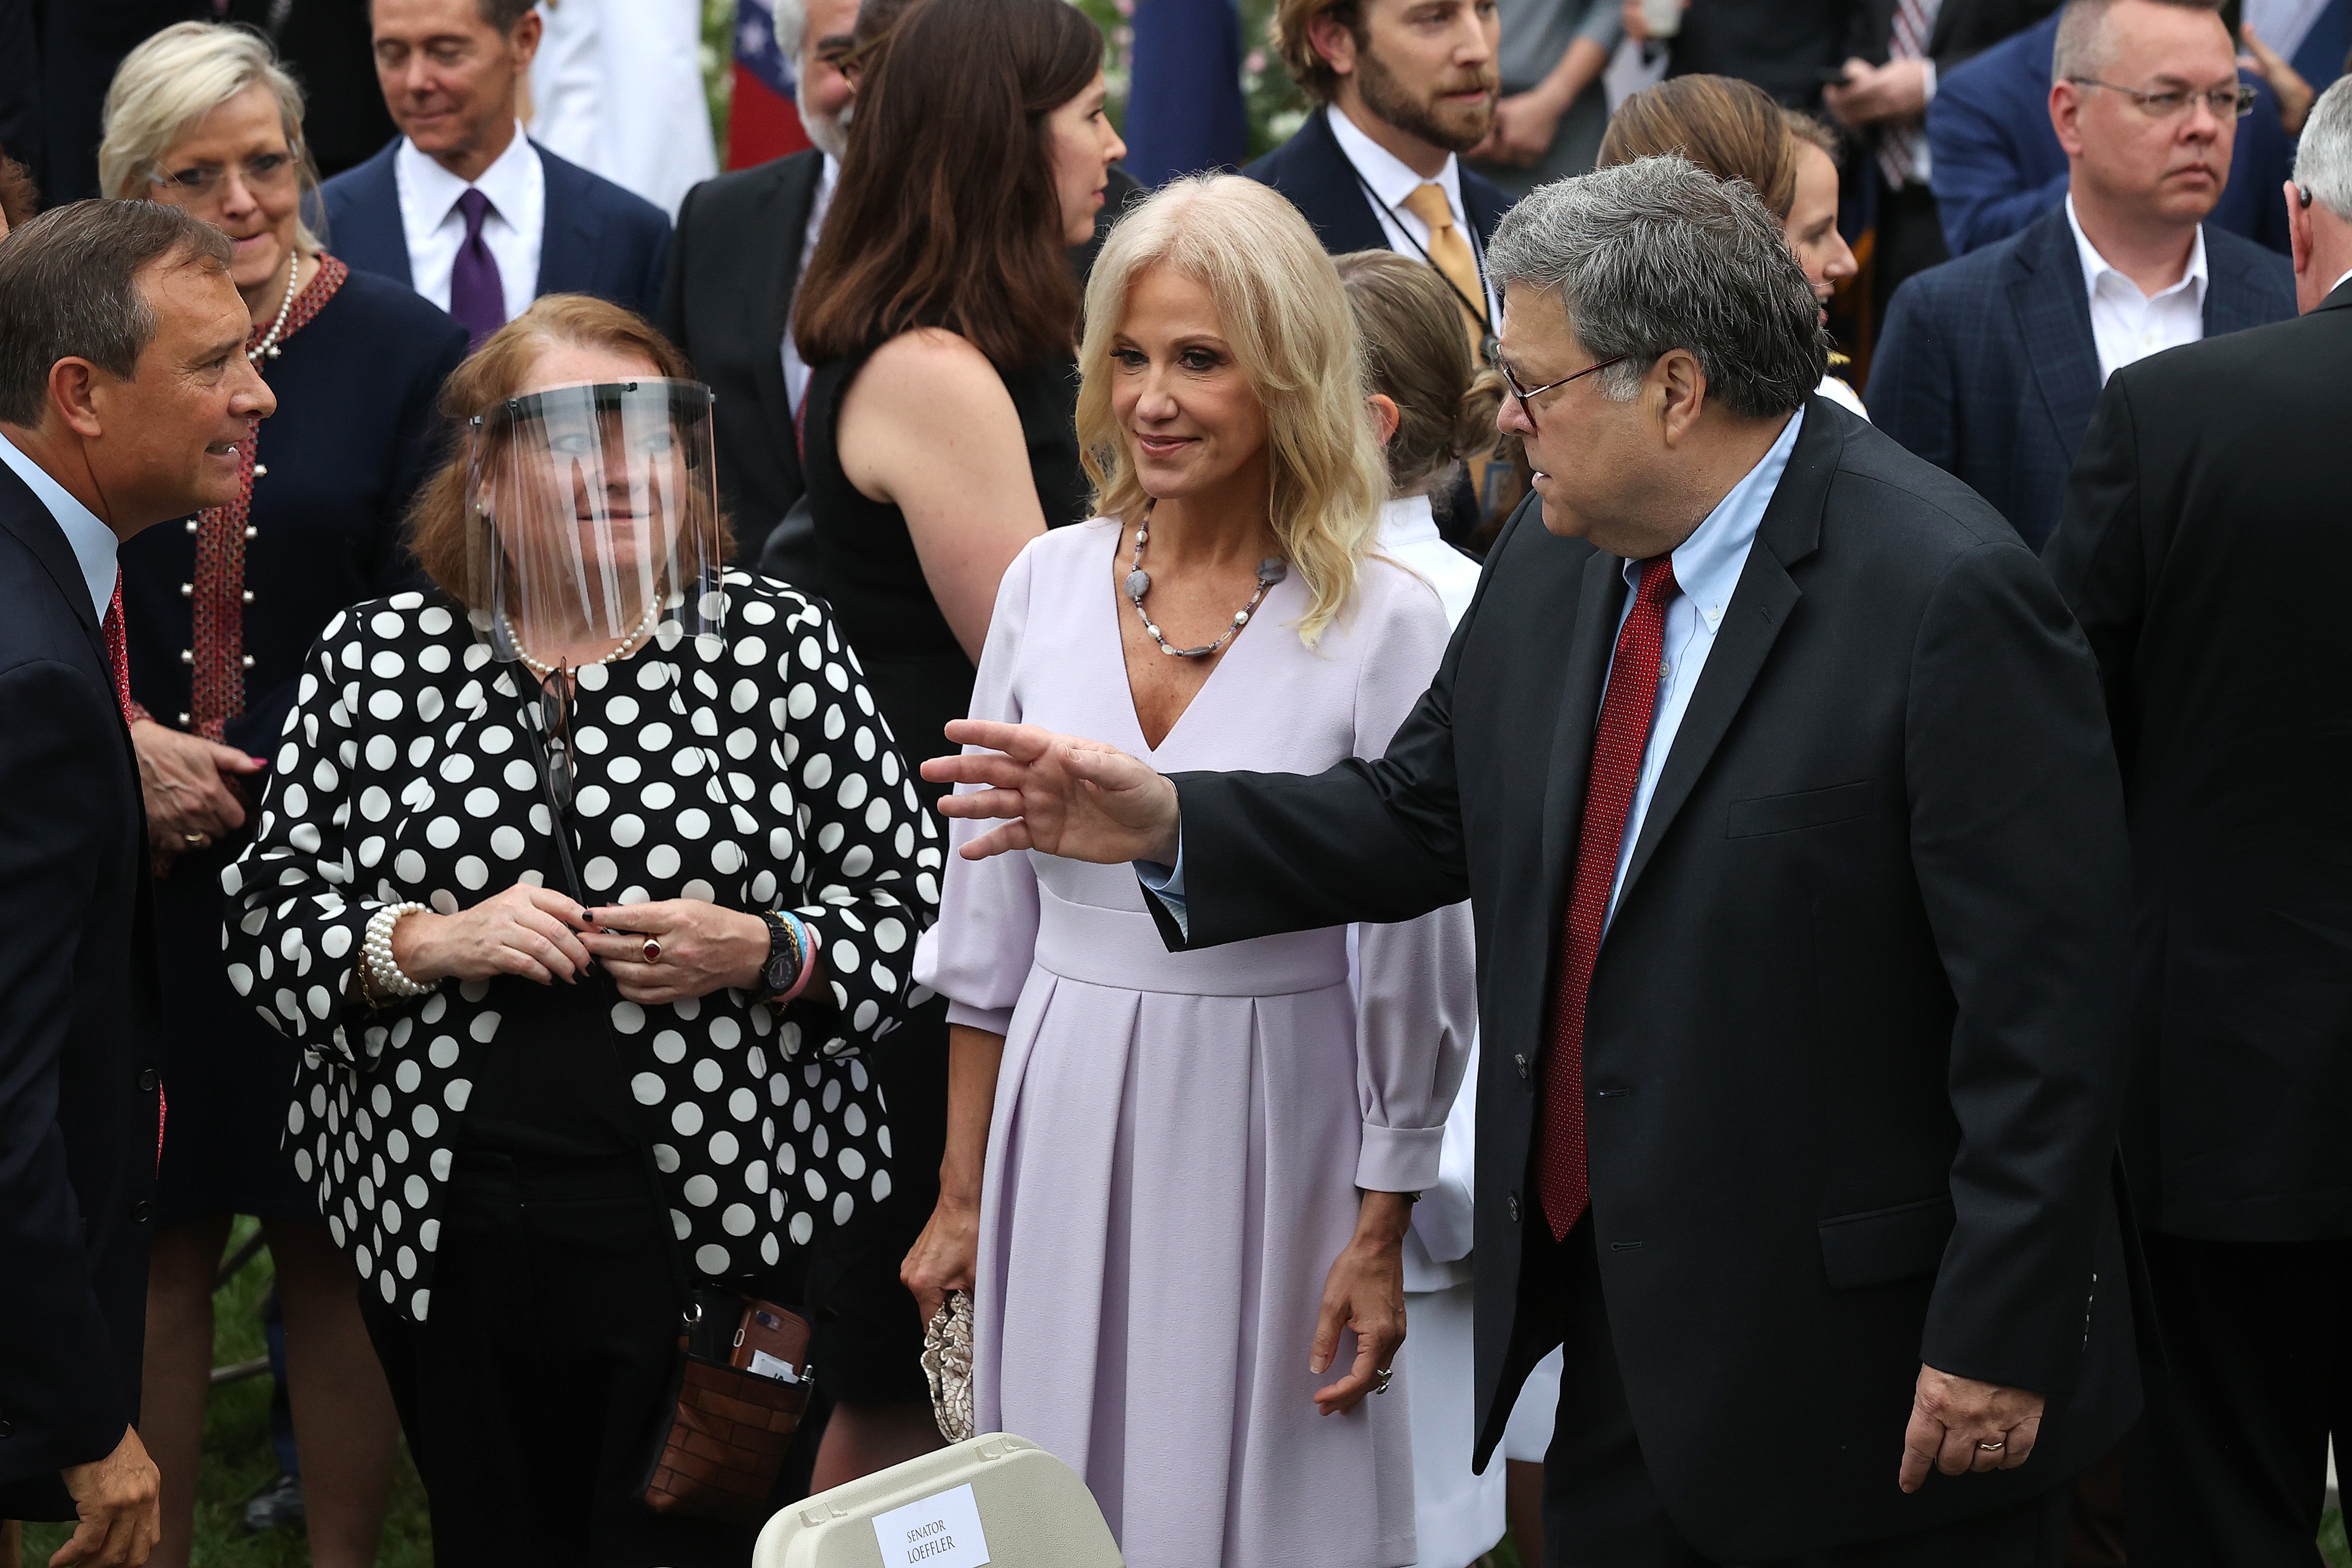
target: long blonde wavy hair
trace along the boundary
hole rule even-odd
[[[1236,175],[1175,180],[1132,210],[1114,229],[1093,268],[1087,292],[1076,428],[1099,513],[1132,527],[1140,521],[1150,501],[1137,477],[1125,433],[1112,410],[1110,352],[1136,279],[1153,266],[1166,266],[1208,288],[1226,340],[1265,410],[1271,458],[1270,524],[1288,561],[1309,591],[1309,609],[1295,628],[1309,648],[1351,601],[1361,560],[1372,546],[1387,486],[1386,467],[1367,402],[1367,375],[1353,319],[1337,270],[1297,209],[1273,189]]]

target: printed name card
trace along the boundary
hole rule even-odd
[[[885,1568],[980,1568],[991,1562],[971,1486],[968,1483],[876,1517],[873,1521]]]

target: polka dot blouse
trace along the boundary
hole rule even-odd
[[[652,1148],[682,1254],[711,1281],[749,1278],[890,1190],[890,1140],[879,1091],[856,1053],[886,1037],[908,1009],[915,938],[936,913],[940,857],[936,831],[849,651],[822,607],[774,580],[729,574],[727,640],[684,638],[672,620],[631,658],[579,671],[571,722],[577,765],[573,851],[592,903],[698,898],[747,912],[789,906],[819,930],[826,977],[783,1013],[730,989],[673,1004],[613,1006],[614,1037],[646,1125],[666,1128]],[[350,608],[315,643],[272,768],[254,843],[222,876],[232,904],[223,944],[231,984],[304,1053],[285,1139],[334,1237],[372,1289],[415,1322],[427,1319],[439,1216],[475,1072],[502,1024],[487,982],[446,982],[428,996],[377,1011],[362,1003],[356,977],[366,922],[381,906],[412,900],[451,914],[555,866],[549,810],[526,725],[537,726],[536,685],[492,658],[452,603],[411,591]]]

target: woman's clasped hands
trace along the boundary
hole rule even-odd
[[[591,908],[553,889],[520,883],[476,904],[450,915],[412,914],[395,924],[391,938],[394,961],[409,978],[427,985],[446,978],[475,981],[510,974],[541,985],[575,984],[595,963],[604,965],[624,999],[647,1006],[697,998],[722,989],[756,987],[769,954],[769,926],[761,917],[700,900],[681,899]]]

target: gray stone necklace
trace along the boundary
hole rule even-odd
[[[1150,538],[1148,524],[1135,529],[1133,556],[1124,583],[1125,591],[1148,632],[1164,654],[1196,659],[1215,654],[1244,626],[1269,590],[1287,576],[1286,563],[1279,558],[1267,558],[1260,562],[1256,572],[1256,589],[1245,605],[1235,613],[1224,632],[1209,644],[1181,649],[1170,645],[1146,610],[1144,601],[1152,584],[1150,575],[1142,567],[1144,550]]]

